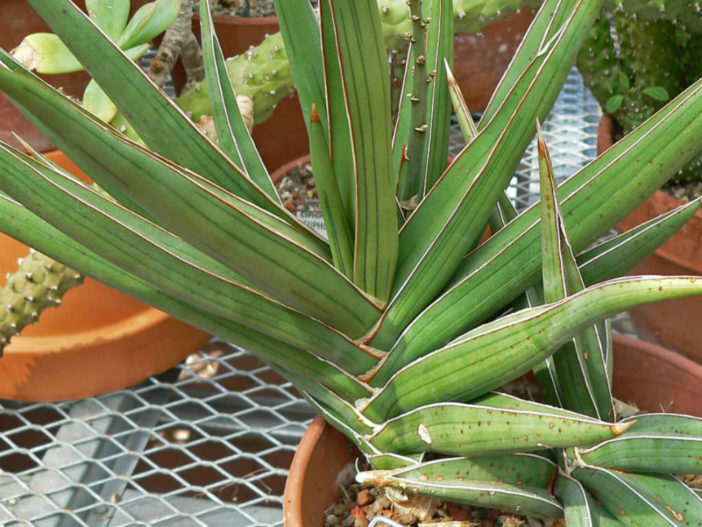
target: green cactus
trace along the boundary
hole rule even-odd
[[[255,122],[259,123],[271,116],[277,104],[284,98],[294,93],[294,84],[280,32],[266,37],[260,45],[249,49],[246,53],[227,60],[227,70],[237,93],[251,97],[254,101]],[[541,0],[455,0],[453,4],[455,32],[478,33],[488,24],[522,8],[536,8],[541,4]],[[404,51],[407,45],[406,35],[412,33],[412,25],[406,0],[378,0],[383,35],[389,51]],[[185,90],[181,96],[176,99],[177,104],[197,121],[203,116],[211,113],[207,89],[204,84],[197,84]]]
[[[620,1],[607,4],[579,55],[577,64],[587,85],[605,110],[613,115],[625,133],[631,131],[702,75],[702,1],[670,1],[656,0],[651,2]],[[701,164],[702,158],[698,158],[678,173],[671,181],[678,183],[702,178]]]
[[[37,321],[42,311],[46,308],[59,305],[64,294],[72,288],[82,283],[83,277],[76,271],[38,252],[32,250],[27,257],[20,260],[18,269],[13,273],[8,275],[6,285],[0,289],[0,354],[13,336],[17,335],[27,326]]]
[[[251,97],[254,101],[254,118],[256,122],[265,121],[272,113],[279,101],[295,92],[289,64],[280,32],[266,37],[260,45],[251,48],[244,53],[227,61],[228,74],[238,94]],[[191,114],[196,122],[203,116],[211,113],[206,83],[198,83],[184,92],[176,101],[180,107]]]

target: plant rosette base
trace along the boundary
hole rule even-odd
[[[702,416],[702,407],[698,404],[702,397],[702,366],[676,353],[651,343],[627,336],[614,334],[614,371],[613,388],[615,395],[625,402],[635,402],[640,409],[647,411],[663,411]],[[340,483],[350,481],[355,473],[355,461],[360,454],[346,437],[317,416],[312,422],[300,442],[292,462],[285,489],[283,506],[285,527],[322,527],[324,523],[324,511],[340,497]]]
[[[84,284],[69,291],[58,308],[49,308],[43,312],[39,323],[27,327],[20,336],[14,337],[0,359],[0,398],[25,401],[56,401],[88,397],[134,385],[149,376],[168,370],[207,342],[209,335],[166,314],[86,277]],[[4,284],[6,272],[16,268],[18,258],[26,256],[29,251],[28,247],[5,235],[0,235],[0,262]],[[79,171],[61,152],[50,152],[47,157],[75,174]]]
[[[699,322],[702,318],[702,297],[690,297],[675,300],[645,305],[631,311],[631,318],[638,332],[642,337],[684,354],[693,359],[702,362],[702,345],[699,338]],[[690,220],[664,244],[631,271],[631,275],[702,275],[702,210],[698,210]],[[619,231],[626,231],[654,217],[680,206],[683,202],[659,189],[645,202],[618,224]],[[600,123],[598,133],[598,151],[602,152],[613,144],[615,124],[610,115],[604,115]]]

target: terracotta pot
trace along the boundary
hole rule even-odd
[[[698,361],[702,361],[702,344],[700,344],[698,325],[702,317],[702,297],[690,297],[647,305],[631,310],[631,318],[637,330],[642,337],[684,354]],[[702,211],[698,211],[687,223],[663,245],[630,272],[636,275],[654,274],[661,275],[702,275]],[[659,190],[627,217],[618,224],[619,230],[626,231],[652,218],[683,204],[663,191]],[[613,144],[615,123],[610,116],[603,116],[598,133],[598,151],[602,152]]]
[[[55,401],[86,397],[120,389],[138,383],[150,375],[166,371],[203,345],[210,338],[207,334],[87,277],[84,284],[66,293],[60,308],[50,308],[43,312],[39,323],[26,328],[19,337],[14,337],[0,359],[0,398],[27,401]],[[4,234],[0,238],[0,252],[1,286],[5,283],[5,273],[16,269],[17,259],[26,255],[29,248]],[[53,152],[48,155],[53,161],[76,174],[80,172],[61,152]]]
[[[627,336],[614,335],[614,372],[613,387],[615,395],[624,401],[634,401],[641,409],[649,411],[665,411],[702,416],[702,366],[662,347]],[[283,507],[285,527],[323,527],[324,510],[340,497],[338,481],[353,472],[354,462],[360,454],[346,437],[324,422],[322,418],[317,415],[304,435],[294,456],[285,488]]]
[[[454,75],[457,80],[471,111],[481,111],[485,109],[496,86],[506,69],[531,22],[534,16],[533,11],[525,9],[518,12],[512,13],[505,18],[494,22],[485,27],[482,34],[458,34],[455,39],[454,58]]]

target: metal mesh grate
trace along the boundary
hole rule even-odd
[[[282,526],[281,504],[284,481],[297,443],[313,413],[295,393],[291,386],[252,356],[225,343],[213,340],[184,364],[128,390],[94,398],[58,404],[26,404],[0,400],[0,524],[4,526],[70,527],[75,526]],[[572,173],[594,156],[596,130],[599,112],[593,98],[584,89],[579,75],[573,70],[552,114],[543,126],[559,180]],[[534,182],[535,148],[532,144],[508,192],[522,208],[533,202],[538,188]],[[454,155],[461,147],[460,133],[455,126],[452,131]]]

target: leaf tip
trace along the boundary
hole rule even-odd
[[[618,423],[611,426],[610,428],[614,434],[618,436],[625,432],[633,426],[637,422],[636,418],[632,420]]]

